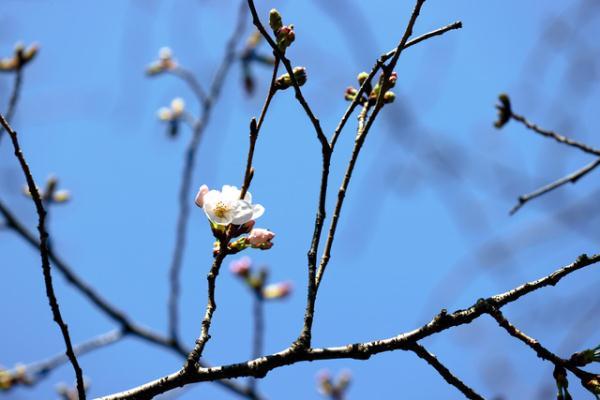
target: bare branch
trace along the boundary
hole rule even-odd
[[[468,386],[457,377],[435,357],[436,356],[428,352],[422,345],[415,343],[410,350],[411,350],[419,357],[424,360],[436,370],[444,379],[447,383],[455,387],[464,394],[466,398],[474,400],[485,400],[482,396],[476,393],[473,389]]]
[[[575,262],[563,267],[544,277],[521,285],[511,290],[485,299],[481,299],[469,308],[449,313],[444,309],[428,323],[414,330],[390,338],[368,342],[350,344],[345,346],[326,348],[312,348],[304,349],[293,346],[274,354],[239,363],[209,368],[203,368],[187,373],[182,370],[129,390],[100,398],[104,400],[133,399],[146,399],[179,387],[198,382],[211,381],[217,379],[228,379],[248,376],[263,377],[271,370],[284,366],[306,361],[341,359],[350,359],[365,360],[376,354],[397,350],[409,351],[419,340],[460,325],[468,324],[482,315],[489,313],[491,309],[498,309],[534,291],[547,286],[554,286],[564,277],[580,269],[600,262],[600,253],[592,256],[581,255]]]
[[[38,215],[38,227],[40,246],[40,253],[46,293],[54,319],[61,331],[66,347],[66,353],[73,367],[76,376],[78,396],[80,400],[85,400],[86,396],[83,379],[83,375],[72,346],[67,324],[63,320],[55,293],[52,281],[51,269],[48,244],[48,235],[45,225],[46,212],[35,182],[28,165],[21,150],[16,133],[9,125],[4,116],[0,115],[0,123],[8,133],[11,139],[13,146],[15,155],[19,162],[26,179],[29,191],[35,204],[36,211]]]
[[[546,130],[533,123],[529,121],[523,116],[511,112],[511,118],[521,123],[529,129],[541,135],[546,137],[551,138],[558,142],[578,149],[586,153],[598,156],[600,156],[600,150],[591,147],[585,144],[576,141],[549,130]]]
[[[521,341],[535,351],[538,356],[543,359],[549,361],[556,366],[566,368],[579,378],[584,378],[588,376],[586,372],[581,370],[564,359],[561,358],[540,344],[537,340],[530,337],[511,324],[496,307],[490,307],[489,313],[498,323],[502,327],[512,336]]]
[[[544,186],[530,193],[523,195],[518,198],[518,203],[510,210],[509,214],[511,215],[515,214],[518,210],[528,202],[532,200],[558,188],[567,183],[576,183],[578,180],[592,171],[600,165],[600,158],[576,171]]]

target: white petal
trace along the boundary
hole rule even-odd
[[[252,203],[252,196],[250,192],[248,190],[245,195],[243,200],[247,201],[248,203]]]
[[[256,204],[252,206],[253,208],[253,212],[252,219],[256,219],[263,215],[265,210],[263,206],[259,204]]]
[[[239,200],[241,192],[237,187],[228,185],[223,185],[222,190],[222,194],[223,198],[231,201],[235,200]]]
[[[209,208],[214,208],[217,202],[220,201],[221,195],[220,191],[215,190],[211,190],[205,194],[203,198],[204,204],[204,209]]]
[[[251,220],[253,216],[253,209],[251,204],[243,200],[239,200],[236,208],[233,213],[233,217],[231,223],[235,225],[241,225]]]

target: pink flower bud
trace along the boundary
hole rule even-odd
[[[282,282],[278,283],[272,284],[266,286],[263,290],[263,297],[267,299],[276,299],[283,298],[287,296],[291,293],[293,287],[291,282]]]
[[[209,189],[207,185],[202,185],[199,189],[199,190],[195,198],[195,203],[198,207],[202,208],[204,204],[204,197],[209,191]]]
[[[246,256],[234,261],[230,265],[230,270],[232,273],[241,277],[248,277],[252,263],[251,259]]]
[[[257,248],[266,249],[272,247],[271,240],[275,237],[274,233],[268,230],[260,228],[257,228],[252,230],[247,238],[248,243],[253,247]]]

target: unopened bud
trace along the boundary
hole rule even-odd
[[[349,101],[353,101],[355,98],[358,92],[354,87],[349,87],[345,90],[345,94],[344,96],[345,100]]]
[[[278,47],[283,51],[293,43],[295,39],[295,33],[293,25],[283,26],[276,31],[276,35]]]
[[[276,9],[272,9],[270,12],[269,17],[269,24],[274,33],[275,33],[283,26],[281,14]]]
[[[393,91],[388,91],[384,94],[384,98],[383,99],[385,104],[393,103],[396,97],[395,93],[391,92]]]
[[[275,88],[280,90],[284,90],[292,86],[292,80],[289,74],[286,73],[277,78],[275,84]],[[307,80],[307,72],[305,67],[295,67],[293,70],[294,76],[299,86],[303,86]]]
[[[250,271],[252,264],[252,260],[248,257],[243,257],[230,263],[230,271],[235,275],[245,278],[249,276]]]
[[[369,75],[367,72],[362,72],[357,76],[357,80],[360,86],[362,86],[367,79],[368,79]]]
[[[283,298],[287,296],[291,293],[293,287],[291,282],[282,282],[278,283],[272,284],[266,286],[263,290],[263,297],[266,299],[279,299]]]

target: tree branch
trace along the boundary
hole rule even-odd
[[[465,397],[472,400],[485,400],[482,396],[476,393],[473,389],[468,386],[457,377],[435,357],[437,356],[430,353],[421,345],[417,343],[415,343],[410,349],[419,357],[424,360],[436,370],[444,379],[447,383],[455,387],[462,392]]]
[[[376,354],[397,350],[409,351],[419,340],[460,325],[468,324],[482,315],[489,313],[491,308],[498,309],[534,291],[547,286],[554,286],[564,277],[580,269],[600,262],[600,253],[592,256],[581,255],[575,262],[563,267],[540,279],[526,283],[506,292],[484,299],[479,300],[469,308],[449,313],[444,309],[428,323],[414,330],[390,338],[368,342],[350,344],[338,347],[301,349],[290,347],[277,353],[240,363],[208,368],[201,368],[188,374],[182,370],[129,390],[100,398],[104,400],[133,399],[147,399],[175,388],[198,382],[245,377],[243,376],[264,377],[271,370],[284,366],[306,361],[341,359],[350,359],[365,360]]]
[[[16,133],[9,125],[4,116],[0,115],[0,123],[8,133],[11,139],[13,146],[15,155],[19,162],[26,179],[29,191],[35,204],[36,211],[38,215],[38,227],[40,246],[40,253],[46,293],[54,320],[59,327],[65,343],[66,349],[66,353],[71,363],[75,373],[77,384],[78,395],[80,400],[85,400],[86,396],[83,379],[83,375],[73,349],[67,325],[63,320],[53,286],[49,256],[48,241],[48,235],[45,225],[46,212],[35,182],[28,165],[21,150]]]
[[[568,183],[576,183],[578,180],[592,171],[600,165],[600,158],[576,171],[544,186],[530,193],[519,196],[517,204],[510,210],[509,214],[513,215],[528,202],[560,187]]]

